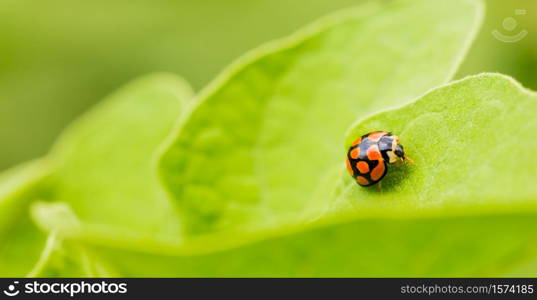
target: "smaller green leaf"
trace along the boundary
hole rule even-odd
[[[180,239],[181,234],[180,225],[173,206],[156,177],[154,153],[168,136],[192,96],[192,91],[184,80],[172,74],[155,74],[136,80],[105,100],[69,127],[56,144],[52,152],[51,159],[56,164],[52,184],[54,189],[51,197],[53,201],[68,203],[70,207],[86,225],[105,235],[113,235],[119,238],[123,236],[144,236],[158,239],[162,237]]]
[[[75,243],[63,241],[57,238],[57,234],[50,234],[48,241],[40,260],[28,276],[33,277],[121,277],[120,273],[118,273],[106,262],[102,260],[99,256],[92,252],[90,247],[85,247]]]
[[[28,209],[30,202],[41,194],[41,185],[49,175],[49,165],[44,161],[33,161],[0,174],[0,266],[1,276],[8,277],[19,277],[26,276],[40,258],[41,252],[45,245],[46,234],[40,231],[34,224],[29,216]]]

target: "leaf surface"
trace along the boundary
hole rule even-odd
[[[233,276],[426,276],[500,276],[522,274],[525,267],[534,262],[537,251],[537,190],[531,185],[537,174],[537,164],[528,156],[537,151],[537,142],[530,137],[537,129],[537,122],[531,116],[537,109],[537,94],[523,88],[511,78],[497,74],[481,74],[455,82],[431,91],[413,103],[377,114],[358,122],[349,132],[349,141],[359,132],[383,128],[398,132],[417,165],[391,166],[382,191],[357,187],[342,165],[333,198],[326,199],[339,213],[307,225],[302,224],[254,233],[250,243],[232,243],[237,240],[249,240],[246,235],[238,237],[230,234],[215,235],[183,245],[160,243],[146,243],[142,248],[131,245],[113,245],[88,232],[63,230],[72,243],[77,243],[96,253],[105,261],[114,262],[114,272],[128,276],[206,276],[210,277]],[[524,168],[503,168],[501,174],[506,182],[497,180],[499,166],[514,165],[516,161],[524,161]],[[445,176],[449,171],[458,176]]]
[[[148,236],[156,238],[180,239],[180,225],[172,204],[156,177],[154,156],[162,142],[168,137],[184,109],[192,97],[190,88],[182,79],[170,74],[154,74],[134,81],[104,101],[68,128],[55,145],[51,157],[56,165],[52,185],[55,193],[50,197],[55,201],[68,203],[70,209],[88,226],[107,235],[132,236]]]
[[[417,0],[392,2],[384,6],[372,5],[351,9],[321,20],[289,38],[266,46],[253,52],[241,59],[201,94],[195,107],[179,129],[176,137],[164,154],[160,166],[161,177],[175,199],[187,232],[192,235],[224,231],[246,232],[300,222],[321,216],[326,202],[324,189],[341,162],[341,148],[344,138],[343,134],[353,121],[379,109],[401,104],[450,79],[466,51],[480,22],[482,8],[480,2],[463,0],[436,2]]]
[[[50,170],[48,164],[42,160],[40,161],[33,161],[4,172],[0,176],[0,266],[1,276],[8,277],[21,277],[26,275],[32,268],[35,263],[39,258],[41,252],[45,246],[46,234],[40,231],[34,224],[30,217],[28,209],[31,202],[33,200],[41,194],[41,187],[43,183],[49,175]]]

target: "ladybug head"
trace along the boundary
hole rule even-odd
[[[401,144],[397,144],[395,148],[395,155],[396,155],[403,160],[405,159],[404,149],[402,145]]]

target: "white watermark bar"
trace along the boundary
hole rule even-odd
[[[61,278],[57,279],[45,278],[0,278],[0,299],[172,299],[213,299],[217,298],[230,299],[309,299],[380,299],[453,298],[478,299],[491,297],[507,299],[512,298],[537,298],[537,278],[532,278],[296,278],[292,279],[286,278],[220,278],[201,279],[187,278],[178,279],[170,278],[117,278],[103,279],[81,278]]]

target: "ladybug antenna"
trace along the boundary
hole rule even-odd
[[[403,161],[407,161],[409,163],[413,165],[416,165],[416,163],[411,159],[407,156],[405,156],[404,158],[403,156]]]

